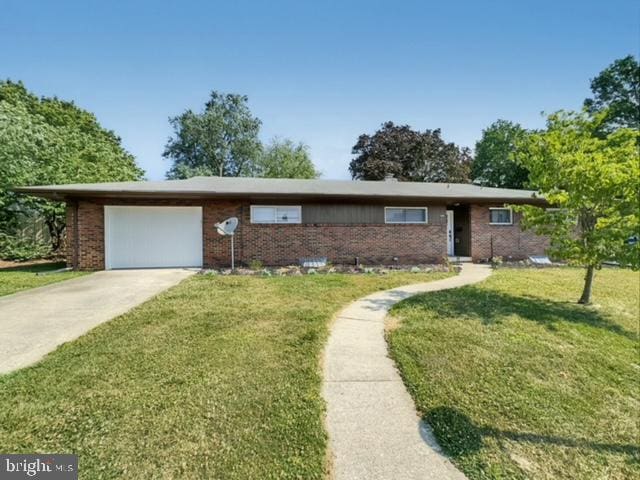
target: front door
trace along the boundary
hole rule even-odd
[[[447,210],[447,255],[450,256],[454,255],[454,210]]]
[[[453,231],[452,237],[453,241],[452,251],[455,256],[463,257],[470,256],[470,209],[468,205],[454,205],[452,209]]]

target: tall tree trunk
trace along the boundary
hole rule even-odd
[[[60,243],[60,239],[58,233],[55,223],[55,219],[50,217],[45,218],[45,223],[48,229],[49,233],[52,251],[56,251],[59,247]]]
[[[62,242],[62,237],[66,226],[60,217],[54,214],[45,218],[45,223],[48,229],[51,241],[52,252],[58,252],[61,246]]]
[[[589,265],[586,270],[585,281],[583,291],[578,303],[583,304],[589,304],[591,301],[591,297],[593,280],[595,271],[595,267],[593,265]]]

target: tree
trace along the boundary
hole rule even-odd
[[[475,154],[471,169],[471,177],[475,183],[483,186],[520,189],[525,187],[528,177],[528,171],[513,158],[516,153],[516,145],[523,140],[527,133],[519,124],[504,120],[498,120],[482,131],[482,138],[476,143]]]
[[[534,206],[516,207],[525,214],[523,220],[525,228],[533,228],[538,234],[550,235],[551,245],[550,254],[586,268],[585,283],[579,303],[590,304],[594,274],[604,261],[613,260],[638,269],[640,249],[638,243],[629,240],[640,231],[639,213],[640,167],[638,160],[637,143],[640,134],[635,129],[621,128],[603,137],[594,135],[610,117],[606,111],[594,115],[561,111],[548,117],[546,131],[533,134],[523,145],[520,160],[530,173],[530,181],[554,208],[550,209]]]
[[[79,108],[72,103],[55,98],[38,97],[27,91],[23,84],[0,80],[0,229],[4,232],[14,232],[19,214],[30,213],[42,215],[48,228],[54,250],[60,246],[65,226],[65,208],[63,204],[14,194],[10,189],[17,186],[134,180],[142,178],[143,171],[136,166],[134,158],[122,147],[120,138],[113,132],[102,128],[93,114]]]
[[[606,133],[619,128],[640,128],[640,63],[631,55],[616,60],[591,81],[591,89],[594,97],[586,99],[584,103],[585,108],[591,113],[607,111],[607,116],[601,129]]]
[[[167,175],[168,179],[183,179],[198,175],[239,176],[249,176],[254,173],[255,165],[261,153],[261,146],[258,136],[261,123],[259,119],[253,116],[247,104],[249,98],[243,95],[229,94],[212,91],[210,98],[201,114],[189,110],[169,120],[174,130],[174,135],[167,143],[163,156],[172,160],[173,164]]]
[[[413,130],[407,125],[397,126],[392,122],[385,122],[381,128],[371,136],[366,134],[361,135],[351,152],[358,156],[351,161],[349,169],[353,179],[368,180],[381,180],[390,174],[403,181],[430,182],[459,182],[463,183],[468,181],[471,156],[469,149],[460,148],[453,143],[447,143],[441,137],[441,129],[420,131]]]
[[[310,179],[317,178],[321,175],[315,168],[309,154],[308,147],[302,143],[294,144],[294,142],[288,139],[281,140],[275,137],[268,146],[266,146],[256,164],[255,173],[256,176],[266,178],[287,178]]]

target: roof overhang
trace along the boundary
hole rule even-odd
[[[546,205],[547,201],[543,197],[517,198],[502,197],[444,196],[406,195],[362,194],[298,193],[253,193],[249,192],[237,193],[222,193],[207,191],[173,191],[169,190],[157,191],[114,190],[104,191],[97,189],[65,189],[61,185],[54,188],[40,187],[17,187],[13,189],[17,193],[30,195],[55,201],[71,201],[90,198],[117,199],[147,199],[151,200],[166,199],[232,199],[237,200],[242,199],[255,201],[280,199],[290,201],[303,201],[328,202],[345,201],[359,203],[372,202],[377,203],[392,202],[396,203],[401,202],[440,204],[470,203],[479,204],[493,203],[508,204],[531,204]]]

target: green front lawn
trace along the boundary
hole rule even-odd
[[[374,291],[421,281],[443,278],[445,274],[394,273],[385,276],[363,275],[339,275],[259,278],[247,277],[194,276],[129,313],[100,326],[79,339],[61,347],[37,365],[0,378],[0,452],[74,452],[79,454],[81,479],[109,478],[146,479],[154,478],[215,479],[322,478],[326,472],[326,437],[323,425],[324,406],[320,392],[321,381],[320,358],[332,316],[346,303]]]
[[[418,407],[446,452],[470,479],[640,479],[639,425],[640,399],[640,375],[638,333],[640,292],[639,273],[609,268],[596,273],[593,307],[575,305],[581,291],[583,270],[568,269],[498,270],[487,282],[466,288],[421,295],[398,304],[392,312],[401,326],[388,334],[392,354]]]
[[[65,263],[45,263],[20,267],[14,267],[6,269],[0,269],[0,296],[11,294],[19,291],[54,283],[87,274],[86,272],[67,272],[53,273],[45,275],[38,275],[38,273],[60,269],[64,267]]]

